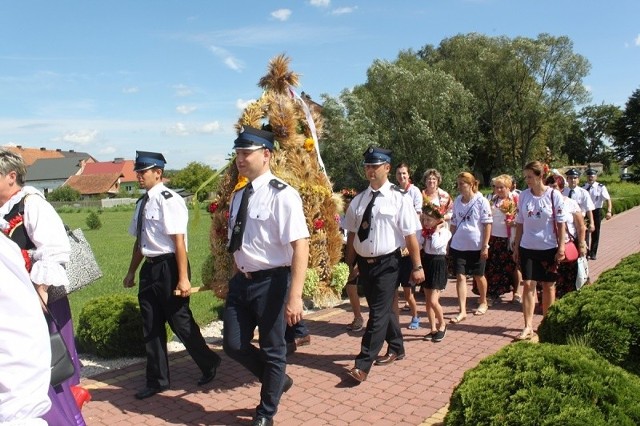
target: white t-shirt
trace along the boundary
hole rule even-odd
[[[580,207],[575,201],[565,196],[564,201],[564,207],[566,218],[567,229],[570,234],[575,238],[577,232],[574,219],[574,213],[582,214]],[[568,233],[565,237],[565,242],[570,240]]]
[[[51,404],[48,395],[50,376],[51,350],[48,330],[39,299],[27,273],[22,255],[17,245],[5,237],[0,235],[0,311],[0,425],[5,423],[25,425],[46,424],[43,420],[36,420],[49,411]]]
[[[490,200],[490,204],[492,209],[493,218],[493,222],[491,231],[491,235],[496,237],[505,238],[515,235],[515,231],[512,227],[511,232],[507,231],[506,214],[501,209],[502,205],[507,202],[506,199],[499,199],[493,196]],[[508,199],[510,203],[517,203],[518,196],[516,195],[510,194]],[[515,213],[513,219],[515,219]]]
[[[564,208],[564,198],[559,191],[548,189],[540,196],[534,196],[529,188],[520,194],[516,218],[516,222],[523,225],[523,231],[520,246],[527,249],[536,250],[545,250],[557,247],[557,239],[553,221],[555,215],[555,221],[559,223],[564,223],[566,219]],[[556,211],[552,213],[552,204]]]
[[[483,224],[492,223],[493,219],[490,205],[488,200],[479,192],[477,191],[468,203],[464,203],[460,194],[454,201],[451,225],[456,227],[456,231],[453,235],[451,243],[451,247],[460,251],[477,251],[481,249],[482,240]]]

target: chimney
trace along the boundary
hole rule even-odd
[[[22,145],[17,145],[17,149],[22,149]]]
[[[46,147],[41,147],[40,150],[42,151],[46,151]]]
[[[122,157],[115,157],[113,162],[116,163],[120,163],[124,162],[124,158]]]
[[[60,148],[56,148],[56,152],[61,152],[62,150]]]
[[[70,152],[68,153],[73,153],[76,151],[72,149],[68,151]]]

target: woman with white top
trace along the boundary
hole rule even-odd
[[[488,285],[487,293],[489,301],[499,301],[502,294],[509,292],[516,294],[513,277],[516,270],[516,265],[513,259],[510,241],[515,237],[515,213],[518,197],[511,193],[512,180],[509,175],[504,174],[496,177],[492,180],[494,189],[494,193],[489,200],[491,206],[493,221],[489,243],[490,247],[489,255],[486,266],[485,275]]]
[[[460,194],[455,200],[453,207],[451,226],[452,237],[449,252],[454,261],[454,270],[456,277],[456,286],[460,311],[458,315],[451,319],[451,323],[458,323],[466,319],[467,275],[472,275],[478,288],[479,296],[479,305],[474,315],[484,315],[488,309],[487,296],[487,283],[484,273],[489,250],[489,241],[493,219],[489,202],[478,190],[478,182],[472,174],[467,172],[461,172],[457,178],[457,184]]]
[[[425,186],[422,192],[423,199],[438,207],[439,211],[444,217],[447,224],[451,221],[453,204],[450,194],[439,187],[442,182],[442,177],[438,170],[434,169],[427,169],[423,175],[423,182]]]
[[[522,331],[515,339],[520,340],[530,340],[533,336],[533,316],[535,305],[535,295],[537,283],[543,286],[542,304],[544,315],[555,300],[555,282],[557,278],[557,266],[565,258],[565,228],[564,201],[561,194],[545,185],[544,180],[544,166],[541,162],[535,161],[527,164],[524,168],[524,177],[529,189],[522,192],[519,199],[516,217],[516,234],[514,244],[514,261],[519,262],[524,282],[523,305],[524,327]],[[556,223],[560,224],[556,229]]]
[[[430,322],[431,332],[425,336],[423,340],[430,340],[438,343],[444,339],[446,332],[443,309],[439,302],[440,293],[445,289],[447,281],[447,264],[445,256],[447,248],[451,235],[443,216],[439,211],[437,207],[430,203],[426,203],[422,209],[421,221],[423,226],[422,237],[423,241],[423,263],[425,270],[425,282],[421,284],[425,297],[427,314]]]
[[[587,247],[585,238],[586,230],[586,226],[582,212],[579,205],[575,200],[563,195],[564,203],[564,210],[566,217],[566,230],[565,243],[569,241],[569,235],[571,235],[578,249],[580,257],[585,257],[587,254]],[[565,294],[576,290],[576,281],[578,269],[578,260],[571,262],[561,262],[558,268],[558,277],[556,283],[556,299],[562,298]],[[548,178],[546,182],[549,187],[562,191],[565,186],[565,181],[562,175],[556,175]]]

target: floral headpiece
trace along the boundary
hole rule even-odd
[[[355,189],[351,188],[345,188],[341,190],[341,192],[342,196],[349,201],[350,201],[357,195],[357,191]]]
[[[440,220],[444,218],[444,215],[440,212],[439,207],[428,201],[424,201],[422,208],[422,213],[428,216],[435,218],[435,219]]]

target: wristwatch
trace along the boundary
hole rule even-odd
[[[421,265],[419,265],[415,267],[414,266],[413,271],[418,271],[423,269],[423,266]]]
[[[483,246],[483,249],[488,249],[491,247],[489,246],[491,245],[487,244]]]

